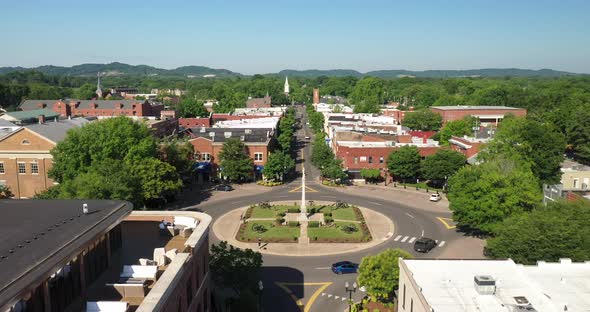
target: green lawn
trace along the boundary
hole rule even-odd
[[[363,237],[363,232],[359,224],[352,223],[348,222],[337,222],[336,226],[328,227],[312,228],[308,228],[308,236],[313,240],[314,237],[322,238],[327,239],[344,239],[346,238],[359,239]],[[354,224],[359,230],[350,234],[346,233],[339,228],[339,226],[349,225],[347,224]]]
[[[266,209],[258,207],[253,207],[251,218],[275,218],[279,212],[286,212],[288,208],[295,208],[295,206],[289,205],[273,205],[270,209]]]
[[[331,212],[332,214],[332,218],[337,219],[343,220],[358,221],[362,221],[357,219],[353,209],[352,207],[346,208],[333,209],[333,207],[331,206],[320,206],[319,209],[320,207],[319,213],[326,213]]]
[[[274,221],[251,221],[246,224],[246,229],[242,235],[244,238],[256,240],[261,237],[264,240],[273,238],[277,239],[292,239],[295,237],[299,237],[300,233],[299,227],[273,226]],[[259,233],[252,230],[252,226],[255,224],[260,224],[266,227],[267,231],[263,233]]]

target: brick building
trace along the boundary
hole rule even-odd
[[[86,311],[90,307],[98,305],[103,307],[101,311],[191,311],[206,312],[214,310],[210,288],[208,235],[211,217],[203,213],[171,211],[133,211],[131,203],[109,200],[0,200],[0,211],[4,217],[0,222],[0,234],[4,238],[0,244],[3,265],[11,269],[0,270],[0,310],[41,312],[58,311]],[[158,226],[161,221],[175,222],[181,218],[192,222],[192,226],[183,230],[181,236],[174,231],[161,231]],[[133,266],[144,271],[142,276],[127,278],[124,269]],[[28,220],[15,227],[14,220]],[[85,204],[90,213],[82,213]],[[143,260],[147,265],[138,266]]]
[[[271,107],[272,96],[266,95],[265,97],[261,98],[248,98],[246,105],[247,108],[266,108]]]
[[[53,163],[50,151],[56,144],[64,139],[68,130],[74,128],[81,126],[91,121],[85,118],[74,118],[70,120],[63,120],[47,122],[42,124],[32,124],[21,127],[0,136],[0,184],[8,185],[16,198],[30,198],[52,186],[55,183],[49,178],[47,174]]]
[[[477,155],[485,143],[489,142],[490,138],[477,138],[465,136],[461,137],[452,136],[449,140],[449,144],[451,149],[464,154],[467,159],[467,162],[471,164],[477,164]]]
[[[161,117],[161,112],[164,108],[164,104],[152,103],[146,100],[142,101],[132,100],[58,100],[54,101],[42,100],[24,100],[18,108],[24,111],[46,108],[50,109],[64,117],[77,116],[126,116],[149,117]]]
[[[254,163],[253,174],[260,175],[274,143],[274,139],[275,131],[271,128],[246,129],[242,128],[193,128],[190,135],[193,138],[188,141],[193,145],[195,154],[195,159],[198,165],[197,171],[200,179],[206,180],[210,178],[212,174],[216,175],[220,173],[219,161],[218,156],[224,144],[227,140],[232,138],[241,140],[246,145],[249,154]]]
[[[503,106],[432,106],[430,110],[437,113],[442,116],[443,123],[450,121],[459,120],[469,116],[478,118],[481,124],[493,124],[497,125],[508,113],[518,117],[525,117],[527,112],[526,109]]]
[[[179,126],[185,129],[195,128],[200,127],[207,127],[205,128],[211,127],[212,123],[212,118],[210,117],[203,117],[199,118],[178,118]]]

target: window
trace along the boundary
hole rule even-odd
[[[263,159],[263,153],[255,153],[254,156],[254,160],[257,161],[262,161]]]
[[[366,162],[367,161],[367,157],[365,156],[361,156],[360,159],[361,162]]]
[[[369,164],[373,163],[373,158],[374,157],[370,156],[368,158],[368,163],[371,163]]]
[[[39,173],[39,169],[38,164],[37,162],[32,162],[30,163],[31,169],[31,173],[33,174],[37,174]]]
[[[358,158],[356,155],[354,158],[354,164],[358,164],[359,159]]]
[[[5,173],[5,169],[4,164],[3,162],[0,162],[0,174],[4,174]]]
[[[410,308],[410,312],[413,312],[413,298],[411,299]]]
[[[579,180],[580,179],[574,179],[573,182],[573,187],[574,189],[578,188]]]
[[[404,283],[403,288],[403,295],[402,304],[402,308],[405,309],[405,305],[406,291],[406,286]]]
[[[18,173],[21,174],[26,174],[26,164],[23,162],[19,162],[18,165]]]
[[[210,161],[211,159],[211,154],[207,153],[202,153],[201,156],[201,161]]]
[[[380,164],[384,163],[384,157],[382,156],[379,157],[379,162]]]

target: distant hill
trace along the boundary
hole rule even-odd
[[[97,73],[100,72],[108,76],[121,76],[125,75],[138,76],[187,76],[202,77],[205,75],[213,75],[216,77],[226,77],[241,76],[241,74],[224,69],[217,69],[201,66],[186,66],[168,70],[145,65],[131,65],[117,62],[106,64],[83,64],[70,67],[66,67],[49,65],[32,68],[14,67],[4,67],[0,68],[0,74],[3,74],[16,71],[35,70],[45,74],[54,75],[83,76],[96,76]]]
[[[355,70],[345,69],[321,70],[314,69],[310,70],[283,70],[277,73],[271,73],[267,75],[274,75],[294,77],[306,77],[310,78],[323,76],[334,77],[340,77],[351,76],[356,77],[371,76],[383,78],[415,77],[434,78],[457,77],[503,77],[507,76],[520,77],[554,77],[576,75],[581,75],[573,73],[548,69],[535,70],[511,68],[489,68],[485,69],[459,70],[432,70],[420,71],[398,70],[381,70],[364,73]],[[225,69],[217,69],[201,66],[185,66],[168,70],[145,65],[132,65],[116,62],[108,64],[84,64],[67,67],[49,65],[32,68],[16,67],[0,67],[0,74],[4,74],[17,71],[36,70],[45,74],[56,75],[81,76],[94,76],[99,72],[109,76],[121,76],[125,75],[138,76],[159,76],[192,77],[197,78],[205,76],[210,77],[236,77],[245,75]]]

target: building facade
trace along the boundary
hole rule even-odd
[[[24,100],[18,108],[24,111],[42,108],[48,108],[59,114],[63,117],[86,116],[104,117],[109,116],[125,116],[148,117],[160,117],[162,109],[163,111],[165,106],[161,104],[151,103],[146,100],[142,101],[132,100],[58,100],[54,101],[40,100]]]
[[[481,124],[493,124],[497,125],[506,115],[511,114],[517,117],[525,117],[527,112],[526,110],[527,109],[503,106],[432,106],[430,110],[441,115],[443,123],[445,123],[449,121],[460,120],[466,117],[470,116],[478,118]]]

